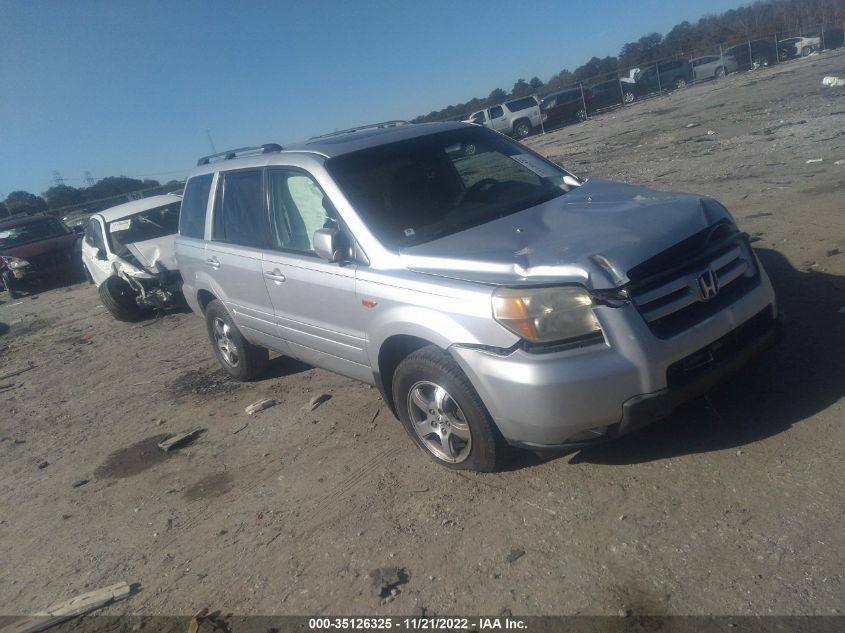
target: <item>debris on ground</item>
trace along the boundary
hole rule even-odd
[[[381,598],[387,598],[391,596],[395,596],[398,592],[398,586],[407,583],[410,578],[410,573],[406,568],[392,567],[380,567],[370,572],[369,576],[372,580],[374,595]]]
[[[205,608],[192,617],[188,625],[186,633],[230,633],[231,629],[228,622],[222,617],[219,610],[208,614],[208,608]]]
[[[845,86],[845,78],[833,76],[825,76],[822,81],[822,85],[831,87],[838,86]]]
[[[511,549],[509,553],[505,559],[507,563],[512,563],[525,555],[525,550],[520,548]]]
[[[125,581],[108,587],[88,592],[54,605],[43,611],[15,622],[3,629],[3,633],[37,633],[48,629],[62,622],[88,613],[131,596],[131,587]]]
[[[85,485],[90,482],[89,481],[88,479],[82,479],[75,481],[72,485],[73,488],[77,488]]]
[[[825,254],[829,257],[835,256],[842,253],[842,251],[838,248],[831,248],[833,249],[828,249]]]
[[[196,429],[191,431],[173,436],[159,443],[158,442],[158,447],[164,451],[167,452],[173,449],[183,447],[198,437],[205,429]]]
[[[813,159],[808,159],[806,162],[806,164],[820,163],[823,162],[823,158],[815,158]]]
[[[278,403],[275,399],[265,398],[249,405],[245,409],[246,414],[251,415],[261,411],[272,407],[277,405]]]
[[[845,159],[842,159],[835,161],[833,164],[837,166],[845,165]]]
[[[326,401],[330,400],[332,396],[328,394],[321,394],[313,397],[307,404],[302,407],[302,410],[309,412],[313,411]]]
[[[45,460],[45,461],[40,462],[37,467],[39,469],[44,469],[48,467],[49,466],[49,462]]]
[[[27,366],[20,369],[10,371],[0,375],[0,380],[2,380],[13,377],[19,375],[36,367],[35,365],[31,364]]]
[[[701,124],[699,123],[689,123],[684,127],[689,128],[694,128],[699,126]]]
[[[706,134],[709,136],[715,135],[718,133],[713,130],[708,130]]]

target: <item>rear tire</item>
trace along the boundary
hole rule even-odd
[[[125,280],[113,275],[104,280],[97,289],[101,301],[106,308],[118,321],[133,322],[141,320],[149,315],[150,311],[137,305],[135,292]]]
[[[623,94],[623,104],[630,104],[634,102],[636,98],[635,94],[631,91],[624,91]]]
[[[225,307],[220,300],[216,299],[210,302],[206,309],[206,317],[207,329],[214,353],[223,370],[233,378],[239,381],[248,381],[252,380],[264,372],[269,362],[269,353],[267,349],[252,344],[245,339],[238,329]]]
[[[811,46],[806,46],[802,48],[801,53],[802,57],[806,57],[810,55],[813,51],[814,50]]]
[[[725,67],[721,66],[716,69],[714,77],[715,76],[716,79],[720,79],[725,77],[727,73]]]
[[[464,373],[450,356],[435,346],[426,346],[409,355],[397,366],[392,383],[392,393],[395,407],[405,429],[415,443],[436,463],[448,468],[492,472],[500,466],[507,454],[507,447],[475,390]]]
[[[525,120],[521,120],[514,124],[514,136],[519,139],[523,139],[530,135],[532,131],[532,127],[529,121]]]
[[[675,90],[685,87],[687,83],[686,79],[683,77],[679,77],[674,80],[674,81],[672,85]]]

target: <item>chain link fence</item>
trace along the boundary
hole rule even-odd
[[[789,62],[827,50],[841,48],[845,42],[845,29],[839,26],[832,28],[822,24],[811,28],[777,32],[714,44],[680,54],[650,61],[634,66],[621,68],[615,72],[589,77],[562,87],[536,93],[544,118],[542,123],[535,127],[535,132],[545,131],[588,119],[594,115],[621,107],[693,84],[719,80],[736,72],[745,72]],[[473,113],[468,111],[463,114],[449,117],[449,121],[468,120]],[[487,113],[496,106],[486,107]]]

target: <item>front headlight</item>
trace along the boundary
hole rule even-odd
[[[29,262],[23,259],[17,257],[11,256],[4,256],[8,266],[11,269],[19,269],[24,268],[30,266]]]
[[[536,343],[547,343],[579,338],[601,332],[599,324],[593,312],[593,301],[591,295],[583,288],[572,286],[559,286],[561,287],[524,289],[502,288],[496,290],[493,296],[493,317],[504,326],[526,340]]]

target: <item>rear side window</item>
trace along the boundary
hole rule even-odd
[[[489,109],[489,115],[491,119],[495,119],[500,117],[504,115],[504,111],[502,106],[495,106]]]
[[[534,97],[526,97],[521,99],[520,99],[509,102],[505,104],[511,112],[516,112],[538,105]]]
[[[246,170],[222,174],[215,206],[213,234],[213,239],[241,245],[258,247],[267,245],[268,229],[266,212],[262,192],[262,170]]]
[[[200,239],[204,238],[206,212],[213,174],[208,174],[191,178],[186,185],[180,212],[179,232],[182,236]]]

